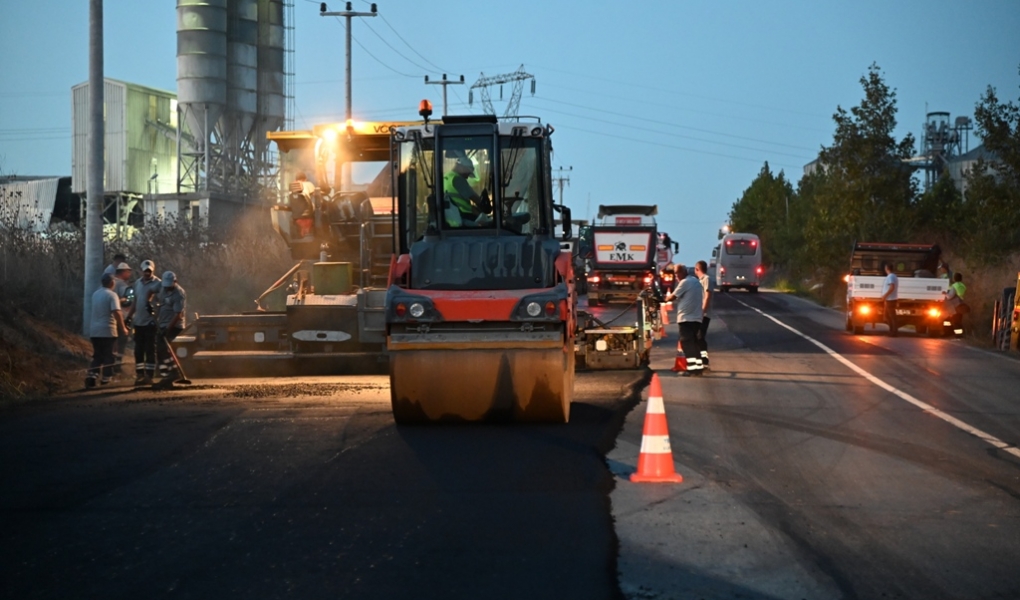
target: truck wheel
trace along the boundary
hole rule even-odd
[[[845,329],[848,333],[853,331],[853,326],[851,318],[848,313],[846,320]]]
[[[724,285],[720,287],[722,293],[729,293],[730,287],[731,286]]]
[[[750,293],[758,293],[759,289],[758,286],[750,286],[748,289]]]
[[[927,334],[929,329],[928,326],[924,325],[915,325],[916,334],[923,335]]]
[[[862,335],[864,332],[864,326],[863,324],[857,325],[859,324],[852,324],[852,331],[853,335]]]

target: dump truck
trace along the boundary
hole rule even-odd
[[[884,303],[881,299],[885,277],[884,264],[891,263],[899,281],[896,318],[899,326],[912,325],[917,333],[938,336],[943,333],[944,311],[943,303],[949,286],[949,280],[935,276],[941,251],[938,245],[881,243],[854,243],[849,272],[845,279],[847,284],[846,309],[846,330],[856,335],[864,332],[865,326],[885,322]]]
[[[582,251],[588,258],[590,265],[587,276],[587,298],[589,306],[596,306],[603,301],[616,300],[635,301],[641,291],[651,285],[656,274],[657,244],[659,240],[656,222],[657,205],[600,205],[595,223],[580,232]]]
[[[188,370],[204,376],[310,374],[385,371],[385,298],[394,243],[395,216],[393,212],[390,167],[390,129],[406,123],[353,122],[315,126],[312,130],[269,132],[267,137],[276,144],[280,158],[280,199],[269,211],[274,230],[281,236],[296,263],[256,300],[256,310],[236,314],[202,315],[175,341],[175,350]]]

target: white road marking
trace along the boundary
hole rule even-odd
[[[740,304],[760,314],[786,329],[802,337],[820,348],[829,355],[872,383],[931,414],[1003,451],[1007,452],[1020,458],[1020,449],[1017,448],[938,409],[887,383],[858,366],[822,343],[805,334],[770,315],[737,299],[733,298]]]

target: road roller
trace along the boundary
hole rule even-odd
[[[430,121],[431,107],[426,100],[419,106],[423,123],[396,127],[391,130],[394,198],[397,231],[385,302],[386,338],[393,416],[398,423],[476,421],[568,422],[574,382],[576,295],[571,255],[562,242],[571,238],[569,209],[554,202],[550,163],[552,127],[537,118],[499,118],[494,115],[445,116],[439,121]]]

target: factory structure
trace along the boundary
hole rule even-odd
[[[289,127],[293,112],[293,0],[177,0],[177,93],[113,79],[103,82],[106,108],[105,135],[104,219],[108,236],[129,235],[130,229],[163,219],[185,219],[212,226],[230,224],[242,210],[266,206],[275,201],[277,160],[267,141],[265,133]],[[88,81],[72,88],[73,139],[71,191],[83,199],[87,188]]]
[[[944,171],[948,174],[960,192],[965,194],[967,185],[967,176],[979,160],[991,161],[996,157],[986,150],[982,144],[973,149],[969,148],[969,135],[973,127],[972,118],[965,116],[957,116],[954,121],[949,112],[935,111],[926,113],[926,119],[921,129],[919,154],[904,161],[906,167],[917,172],[922,182],[924,191],[936,184]],[[803,166],[803,174],[808,175],[825,168],[819,158]]]

